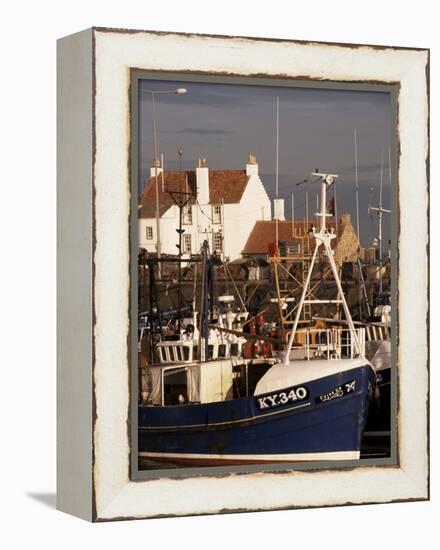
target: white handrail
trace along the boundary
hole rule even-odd
[[[317,358],[338,359],[345,357],[353,358],[365,356],[365,327],[353,329],[347,328],[306,329],[297,330],[294,335],[301,341],[293,342],[291,349],[296,352],[303,350],[302,356],[309,361]],[[286,335],[290,340],[291,336],[291,331]]]

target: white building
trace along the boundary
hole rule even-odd
[[[204,159],[200,160],[195,171],[173,172],[163,172],[161,167],[157,166],[159,195],[161,254],[178,254],[179,209],[173,198],[190,197],[188,204],[184,207],[183,218],[182,251],[185,257],[199,252],[204,240],[208,240],[210,251],[215,251],[231,261],[240,257],[241,253],[256,220],[271,220],[271,204],[258,173],[258,165],[255,157],[250,154],[245,170],[209,170]],[[139,201],[139,247],[153,253],[157,251],[155,169],[154,165]]]

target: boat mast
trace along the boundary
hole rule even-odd
[[[382,272],[382,256],[383,252],[382,247],[382,198],[383,192],[382,194],[383,184],[383,150],[382,152],[381,164],[380,181],[379,204],[380,211],[379,216],[379,272],[380,278],[379,277],[380,286],[379,290],[381,294],[383,289]]]
[[[182,178],[181,176],[179,189],[167,189],[168,193],[171,197],[178,209],[179,215],[179,226],[176,230],[178,234],[178,245],[177,243],[179,261],[178,284],[178,329],[180,333],[182,316],[181,312],[183,305],[182,280],[182,258],[183,254],[182,245],[182,236],[185,232],[182,226],[183,220],[183,209],[190,203],[191,199],[195,198],[195,193],[182,190]],[[185,174],[186,190],[188,187],[187,174]]]
[[[360,257],[358,255],[357,260],[357,264],[359,272],[359,276],[361,285],[361,289],[363,297],[365,302],[367,313],[368,318],[372,317],[371,316],[371,312],[369,303],[368,298],[365,282],[362,270],[362,266]]]
[[[295,238],[295,197],[293,191],[291,194],[291,212],[292,232],[292,238]]]
[[[359,244],[361,240],[360,236],[359,215],[359,196],[358,173],[358,162],[357,139],[357,131],[355,127],[354,133],[355,165],[355,181],[356,203],[356,225],[357,235]]]
[[[336,236],[333,228],[329,231],[326,226],[326,218],[332,215],[326,212],[326,199],[327,187],[330,187],[339,175],[315,172],[310,175],[317,178],[321,185],[321,198],[320,211],[316,214],[320,221],[320,226],[318,231],[313,227],[310,232],[315,239],[315,247],[306,280],[304,284],[302,293],[296,313],[295,319],[287,347],[284,360],[285,365],[289,364],[289,359],[302,309],[304,304],[321,303],[325,302],[336,303],[342,303],[346,319],[356,348],[359,354],[362,355],[362,351],[359,342],[352,319],[345,297],[340,280],[338,270],[334,258],[330,243]],[[318,250],[323,244],[337,286],[340,299],[327,301],[321,300],[306,300],[306,295],[309,288],[312,274]]]
[[[277,96],[276,101],[276,164],[275,183],[276,190],[275,192],[276,198],[275,205],[276,203],[276,209],[280,208],[278,204],[279,192],[279,132],[279,96]],[[278,252],[279,231],[278,218],[278,212],[275,212],[275,206],[274,204],[275,226],[275,236],[276,248]]]
[[[204,326],[203,333],[204,331],[204,360],[206,363],[209,359],[209,291],[211,279],[212,275],[211,266],[209,255],[208,243],[205,239],[203,245],[205,261],[205,267],[204,286],[203,290],[204,308],[204,314],[203,318]]]
[[[382,244],[382,219],[383,213],[391,213],[391,210],[383,208],[382,202],[383,192],[382,193],[383,185],[383,150],[382,152],[381,161],[380,180],[379,203],[378,207],[369,206],[369,214],[372,212],[376,212],[378,217],[378,233],[379,257],[379,292],[382,293],[383,289],[382,266],[383,262],[382,253],[383,255]],[[390,168],[390,182],[391,180],[391,166]]]

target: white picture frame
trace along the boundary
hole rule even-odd
[[[429,499],[428,408],[429,397],[428,318],[429,99],[428,94],[429,50],[165,33],[92,28],[58,41],[58,224],[59,228],[58,251],[58,509],[91,521],[236,512]],[[398,371],[397,464],[331,469],[239,472],[221,475],[197,473],[186,477],[159,477],[146,480],[131,479],[130,414],[130,211],[130,71],[134,69],[182,73],[299,78],[340,82],[390,83],[398,85],[398,306],[397,363]]]

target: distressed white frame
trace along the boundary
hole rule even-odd
[[[428,498],[428,427],[427,420],[428,374],[427,320],[428,310],[428,184],[427,177],[428,139],[428,98],[427,81],[429,51],[266,40],[94,29],[95,113],[95,152],[94,175],[95,202],[94,301],[95,314],[94,345],[95,356],[94,373],[96,415],[93,434],[94,462],[93,468],[94,518],[100,520],[209,513],[239,510],[262,510]],[[134,481],[129,480],[130,451],[127,424],[129,412],[129,378],[127,336],[129,328],[129,221],[130,208],[129,147],[130,134],[129,103],[130,67],[149,70],[229,73],[246,76],[256,75],[317,78],[339,81],[400,82],[398,122],[400,148],[399,165],[399,345],[398,350],[399,382],[399,466],[359,467],[351,470],[297,471],[282,473],[240,473],[220,477],[199,475],[193,478]]]

